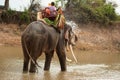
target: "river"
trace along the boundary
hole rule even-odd
[[[68,52],[67,55],[71,60],[72,58],[72,62],[67,62],[67,70],[66,72],[62,72],[60,71],[60,67],[58,59],[55,54],[52,61],[50,71],[43,71],[44,61],[44,53],[38,60],[38,64],[43,68],[38,68],[38,73],[22,73],[23,58],[22,49],[21,47],[16,47],[4,46],[0,46],[0,80],[120,80],[120,53],[115,53],[108,51],[87,51],[75,50],[75,54],[77,58],[78,62],[79,63],[75,63],[75,62],[71,54],[71,53]]]

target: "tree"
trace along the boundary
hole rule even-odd
[[[9,6],[9,0],[5,0],[5,9],[8,10]]]
[[[62,8],[65,8],[65,4],[64,0],[61,0],[61,4]]]
[[[65,8],[65,0],[55,0],[55,1],[57,8],[60,1],[60,3],[62,8]]]
[[[72,4],[73,2],[73,0],[68,0],[66,6],[67,9],[69,7],[74,4]]]
[[[30,0],[30,5],[28,9],[29,12],[37,12],[41,10],[41,5],[39,4],[39,0]]]
[[[90,22],[102,24],[107,24],[111,21],[114,21],[116,18],[115,10],[113,6],[105,3],[107,1],[103,0],[67,0],[66,10],[65,15],[66,19],[70,19],[71,21],[71,19],[75,21],[77,23],[90,23],[88,22],[92,23]],[[70,15],[72,16],[67,16]]]
[[[31,11],[32,10],[33,4],[35,0],[31,0],[29,9],[27,10]]]
[[[98,6],[103,4],[107,1],[105,0],[67,0],[67,3],[66,8],[71,7],[76,7],[76,5],[77,3],[77,6],[84,5],[97,5]]]

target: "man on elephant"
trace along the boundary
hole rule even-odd
[[[48,7],[50,11],[49,17],[48,18],[53,21],[54,21],[57,15],[55,4],[54,2],[51,2],[51,6]]]
[[[37,12],[41,14],[36,15],[41,19],[37,19],[40,20],[51,26],[56,27],[60,29],[63,29],[65,22],[65,18],[62,11],[61,7],[59,7],[56,11],[55,3],[53,2],[51,2],[51,6],[45,8],[42,12],[43,13]],[[58,26],[57,27],[57,25],[58,25]]]
[[[40,12],[42,13],[38,15],[38,18],[43,19],[49,24],[50,24],[50,22],[54,21],[57,15],[56,6],[55,8],[55,3],[54,2],[50,2],[52,3],[48,4],[48,7],[44,7],[46,8],[42,10],[44,11]],[[40,13],[39,11],[38,13]],[[48,21],[49,19],[49,23]],[[41,18],[41,16],[42,16],[42,17]],[[47,19],[48,19],[48,20],[47,21]]]

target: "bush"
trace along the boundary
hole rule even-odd
[[[16,11],[14,11],[10,9],[8,9],[6,13],[10,16],[11,16],[16,13],[14,12]]]
[[[117,21],[120,21],[120,15],[117,16]]]
[[[4,22],[8,23],[12,21],[14,21],[14,16],[16,13],[17,12],[10,9],[7,10],[2,12],[1,15],[1,19],[2,21],[0,22]]]
[[[30,18],[29,11],[25,10],[22,14],[21,12],[20,19],[23,23],[24,22],[29,23],[30,22]]]
[[[1,22],[10,23],[24,24],[29,24],[31,22],[36,20],[36,14],[31,13],[27,10],[26,10],[23,12],[15,11],[10,9],[6,11],[3,11],[1,14]]]
[[[109,18],[109,19],[114,21],[115,19],[116,21],[117,16],[115,12],[115,10],[111,4],[107,4],[105,5],[104,5],[99,8],[103,15]]]
[[[72,15],[67,17],[69,18],[67,19],[72,19],[76,21],[78,23],[82,23],[82,24],[86,23],[84,24],[89,23],[95,23],[104,24],[102,25],[106,24],[105,25],[110,23],[111,21],[115,21],[117,19],[117,15],[116,15],[114,7],[110,4],[104,4],[102,3],[101,5],[97,5],[97,6],[98,7],[94,7],[92,6],[96,6],[96,5],[86,4],[82,5],[84,4],[80,3],[82,4],[78,3],[76,4],[74,4],[76,5],[71,8],[70,6],[70,9],[67,9],[67,13],[69,13],[66,15]],[[71,12],[68,12],[69,11]]]

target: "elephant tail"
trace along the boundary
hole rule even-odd
[[[30,59],[33,63],[33,65],[34,63],[36,67],[38,67],[42,68],[32,57],[30,54],[30,52],[28,50],[27,45],[24,39],[22,40],[25,47],[25,49]]]

